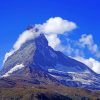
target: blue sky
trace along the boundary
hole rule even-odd
[[[0,67],[5,54],[5,53],[9,51],[12,47],[18,37],[20,33],[24,31],[28,25],[33,24],[43,23],[47,20],[52,17],[56,17],[58,16],[64,19],[66,19],[74,22],[77,24],[78,28],[73,31],[70,36],[71,39],[76,40],[80,38],[82,34],[92,34],[95,42],[98,46],[99,48],[100,46],[100,38],[99,40],[100,34],[100,0],[1,0],[0,3],[0,25],[1,23],[0,32]],[[89,56],[91,55],[87,52],[87,56]],[[94,58],[98,60],[100,59],[98,58]]]

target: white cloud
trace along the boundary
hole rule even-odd
[[[70,44],[65,45],[67,46],[63,45],[58,45],[56,48],[57,51],[60,51],[66,54],[67,56],[72,55],[72,54],[74,50],[71,46]]]
[[[57,50],[62,52],[68,56],[83,56],[84,58],[84,53],[82,49],[80,47],[78,43],[77,45],[77,41],[73,40],[68,37],[65,39],[64,40],[63,44],[57,46],[56,49]]]
[[[51,18],[46,21],[46,23],[41,24],[43,25],[38,25],[38,26],[40,30],[40,32],[44,33],[45,34],[48,41],[49,45],[50,46],[55,49],[56,49],[57,46],[61,47],[60,44],[61,46],[61,41],[58,37],[57,35],[60,34],[65,34],[63,33],[71,31],[77,27],[77,25],[73,22],[66,20],[63,19],[59,17],[53,17],[55,18]]]
[[[59,38],[58,38],[56,34],[52,34],[48,35],[45,35],[48,41],[48,45],[55,49],[60,43],[61,42]]]
[[[38,37],[38,33],[34,31],[36,30],[33,29],[29,29],[31,30],[27,30],[22,33],[17,40],[13,47],[14,49],[18,50],[21,46],[21,45],[27,41],[28,40],[34,39],[37,35]]]
[[[77,27],[75,23],[67,20],[65,20],[59,17],[53,17],[55,18],[50,18],[50,19],[46,21],[47,22],[43,24],[41,28],[41,31],[47,34],[63,34],[63,33],[71,31]]]
[[[6,77],[11,76],[9,75],[16,71],[21,69],[26,66],[22,65],[24,64],[20,64],[15,66],[6,73],[0,77]]]
[[[86,59],[82,57],[76,56],[78,57],[72,57],[75,59],[85,64],[89,67],[95,72],[99,74],[100,74],[100,62],[96,60],[93,58]]]
[[[61,41],[58,37],[57,35],[59,34],[63,34],[63,33],[71,31],[77,27],[75,23],[67,20],[65,20],[59,17],[53,17],[55,18],[51,18],[46,21],[46,23],[40,24],[36,24],[34,27],[33,29],[33,27],[29,28],[29,30],[24,31],[19,37],[15,43],[11,51],[10,49],[10,52],[6,53],[5,56],[3,63],[4,65],[4,63],[7,59],[8,57],[12,55],[15,51],[19,49],[23,43],[24,43],[28,40],[34,39],[36,37],[41,33],[43,33],[46,37],[48,41],[49,45],[50,46],[55,49],[56,47],[60,45]],[[39,30],[37,33],[35,30],[37,27]]]
[[[79,41],[83,47],[86,45],[92,46],[90,45],[95,44],[93,42],[93,38],[91,34],[87,35],[86,34],[82,34],[81,39],[80,37]]]
[[[87,47],[91,52],[92,53],[97,57],[100,58],[100,52],[97,44],[94,43],[93,37],[90,33],[89,35],[83,34],[79,40],[80,47],[81,45],[83,48]]]
[[[4,64],[8,57],[12,55],[14,52],[14,50],[10,50],[10,51],[6,53],[4,58],[3,63]]]
[[[100,62],[95,59],[91,57],[87,59],[86,60],[85,55],[86,51],[85,53],[81,47],[80,49],[80,46],[84,48],[87,47],[91,52],[89,53],[93,53],[96,57],[100,57],[100,52],[98,47],[97,44],[94,43],[93,37],[90,33],[90,35],[83,34],[79,40],[79,41],[70,40],[69,38],[70,41],[68,42],[67,40],[67,43],[69,43],[62,47],[64,48],[60,49],[66,54],[71,57],[85,64],[95,72],[99,74],[100,74]]]

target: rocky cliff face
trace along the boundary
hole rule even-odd
[[[100,77],[85,65],[84,64],[73,59],[64,55],[64,54],[58,51],[53,50],[49,45],[48,47],[48,42],[44,35],[42,34],[40,34],[40,36],[32,40],[30,40],[23,44],[20,49],[15,52],[9,57],[8,58],[4,64],[4,66],[1,72],[1,78],[6,79],[4,78],[12,79],[16,82],[14,83],[19,83],[15,80],[21,80],[18,82],[25,83],[34,84],[61,84],[67,86],[84,88],[91,89],[100,89]]]

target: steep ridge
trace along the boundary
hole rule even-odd
[[[100,76],[93,72],[89,67],[84,64],[69,57],[58,51],[53,50],[49,45],[48,47],[48,42],[44,35],[42,34],[40,34],[40,36],[32,40],[30,40],[23,44],[20,49],[15,52],[9,57],[8,58],[4,64],[4,66],[1,72],[1,79],[4,78],[2,79],[8,78],[6,79],[11,79],[18,83],[18,80],[21,80],[19,81],[22,85],[23,83],[32,84],[61,84],[67,86],[83,88],[100,90]],[[23,64],[23,68],[22,66]]]

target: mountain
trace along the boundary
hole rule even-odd
[[[39,84],[45,85],[49,84],[58,85],[62,85],[68,87],[73,87],[89,89],[94,90],[100,90],[100,76],[91,70],[89,67],[82,63],[65,55],[61,52],[60,51],[56,51],[48,45],[48,41],[47,40],[43,34],[40,34],[37,38],[30,40],[26,41],[21,47],[10,56],[8,58],[5,62],[4,65],[3,69],[1,71],[1,79],[0,86],[4,85],[5,82],[5,86],[13,87],[16,86],[23,86],[28,85],[26,86],[31,86],[34,84]]]

